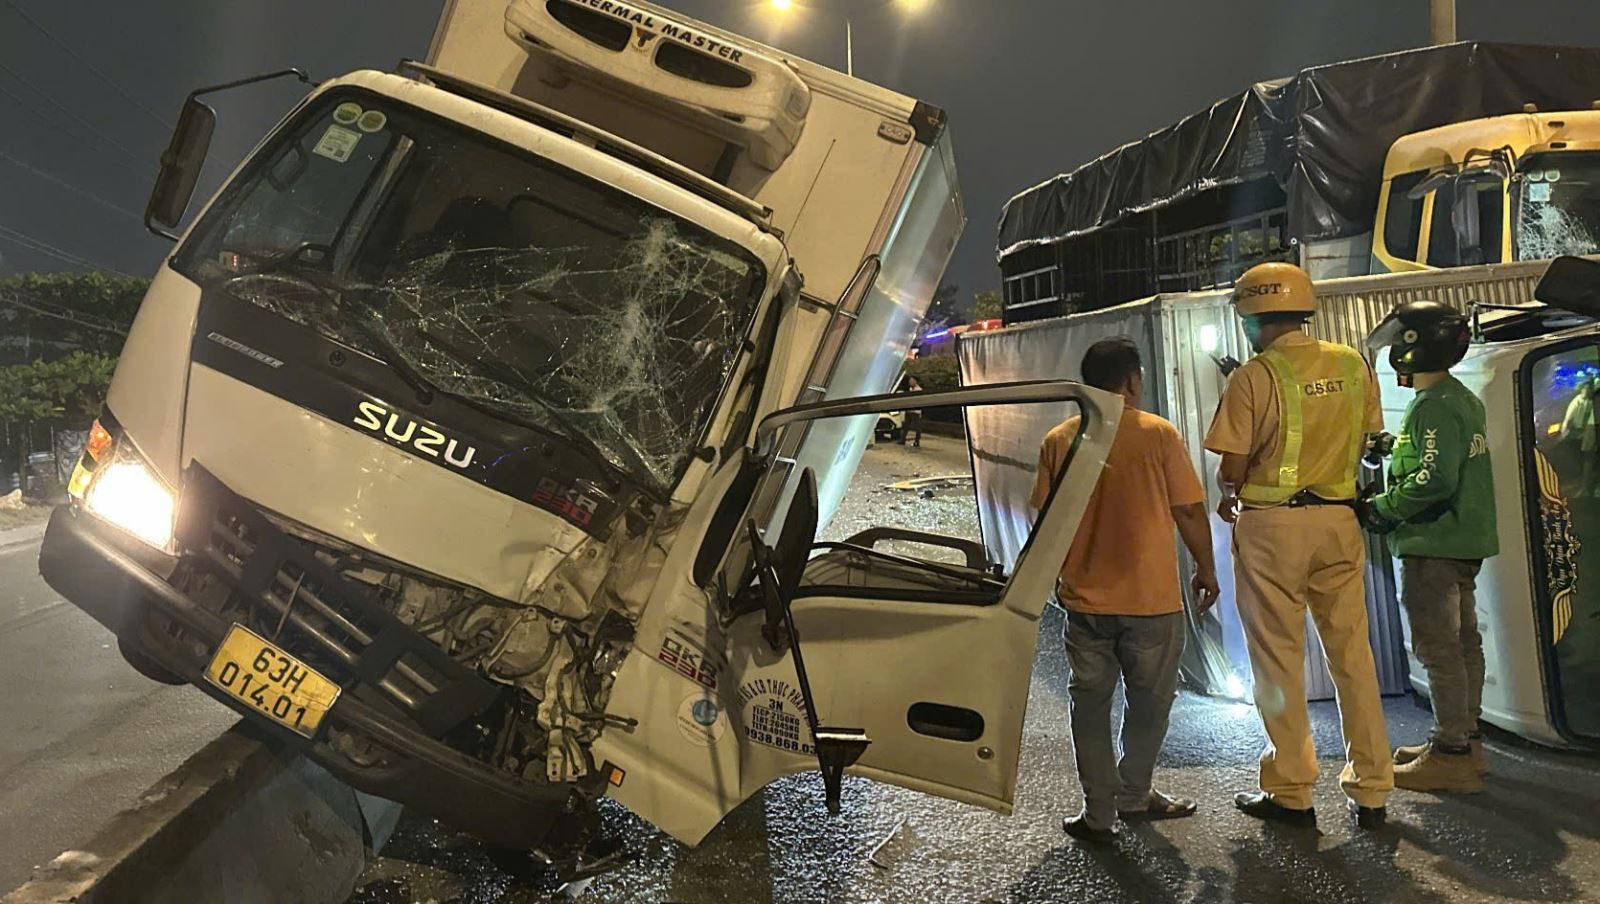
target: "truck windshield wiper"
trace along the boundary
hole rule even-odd
[[[538,387],[513,368],[492,359],[469,355],[427,330],[419,330],[419,334],[438,349],[460,363],[476,371],[481,375],[515,388],[544,409],[556,433],[577,445],[588,455],[622,478],[628,484],[655,495],[653,486],[626,468],[618,465],[591,439],[575,424],[550,402],[546,400]],[[549,431],[550,425],[542,428]]]
[[[330,262],[335,250],[329,244],[305,241],[292,248],[262,260],[255,266],[234,274],[233,278],[266,275],[292,265],[303,265],[295,269],[310,269],[320,272],[329,272],[321,264]]]
[[[237,274],[229,278],[228,283],[271,275],[276,271],[293,267],[295,279],[315,290],[332,312],[342,312],[346,300],[356,293],[336,277],[318,267],[296,266],[311,263],[303,258],[307,251],[317,251],[327,255],[333,251],[329,246],[306,242],[291,250],[268,260],[258,267]],[[385,362],[416,393],[419,403],[429,404],[440,391],[410,363],[392,340],[373,324],[378,314],[370,305],[356,300],[359,316],[334,318],[341,323],[348,322],[381,354]]]
[[[367,319],[358,317],[352,321],[352,325],[370,342],[375,346],[391,369],[417,393],[418,402],[429,405],[440,391],[405,359],[404,355],[394,343]]]
[[[615,462],[552,403],[545,399],[537,386],[513,368],[494,360],[469,354],[427,330],[417,330],[420,337],[453,360],[484,376],[517,389],[546,412],[548,424],[530,422],[460,394],[441,389],[424,376],[405,356],[398,346],[376,323],[382,319],[377,310],[360,296],[371,287],[346,284],[328,274],[302,272],[310,268],[295,267],[296,276],[320,293],[333,311],[348,311],[336,321],[353,327],[381,355],[387,365],[416,392],[419,401],[426,405],[442,394],[491,416],[508,420],[564,438],[624,483],[657,498],[664,496],[654,484]],[[303,262],[297,250],[274,260],[272,269]],[[253,271],[234,278],[262,275]]]

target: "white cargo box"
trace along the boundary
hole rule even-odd
[[[765,208],[804,278],[802,310],[781,340],[788,347],[815,351],[813,359],[781,373],[781,397],[797,404],[890,391],[965,221],[943,111],[920,101],[644,2],[601,0],[448,0],[427,62],[450,77],[506,93],[585,123],[592,131],[575,139],[605,146],[608,132],[699,174]],[[816,471],[823,522],[838,503],[875,426],[871,418],[821,421],[785,438],[781,459],[788,467]],[[761,510],[782,509],[781,500],[766,499]],[[700,55],[690,58],[664,47],[682,48]]]

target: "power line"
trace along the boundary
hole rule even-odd
[[[140,158],[136,153],[96,127],[72,110],[53,98],[46,92],[15,71],[0,62],[0,70],[45,100],[49,104],[68,116],[91,133],[97,136],[108,145],[120,151],[131,161],[138,162]],[[5,93],[22,103],[22,99],[0,87],[0,93]],[[33,110],[37,116],[51,123],[49,118]]]
[[[174,128],[173,124],[157,114],[122,88],[119,84],[58,38],[47,28],[19,6],[12,0],[1,0],[37,30],[64,51],[109,85],[132,104],[170,131]]]
[[[133,278],[131,274],[107,266],[101,265],[75,254],[66,251],[43,240],[0,224],[0,238],[7,239],[20,246],[73,264],[91,269],[115,273],[122,276]]]
[[[0,304],[8,305],[40,315],[72,323],[87,329],[125,334],[127,329],[108,318],[90,313],[77,311],[68,306],[51,304],[36,300],[31,301],[11,295],[0,294]]]
[[[65,261],[86,266],[94,266],[92,262],[87,259],[63,250],[31,235],[0,225],[0,237],[9,237],[14,242],[30,249],[46,253]]]
[[[41,308],[15,298],[0,295],[0,304],[7,305],[43,316],[63,321],[87,329],[123,336],[127,336],[127,330],[107,324],[99,324],[79,319],[73,316]]]
[[[4,85],[0,85],[0,94],[9,97],[25,110],[31,113],[46,124],[75,141],[82,141],[81,136],[76,132],[70,130],[35,107],[25,99],[9,90]],[[110,163],[121,168],[130,174],[142,177],[149,175],[140,171],[128,163],[108,154],[103,156],[103,162]]]
[[[55,183],[71,191],[132,218],[142,223],[143,219],[140,215],[113,203],[93,193],[72,184],[50,173],[0,151],[0,158],[8,161],[39,176]]]
[[[6,242],[14,244],[26,250],[55,258],[73,266],[89,271],[110,273],[129,278],[134,278],[121,271],[104,267],[70,254],[62,254],[50,248],[38,246],[0,233],[0,242]]]

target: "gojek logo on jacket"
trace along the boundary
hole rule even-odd
[[[1425,430],[1423,448],[1421,458],[1421,466],[1415,477],[1417,484],[1425,484],[1429,482],[1438,456],[1437,429],[1430,428]]]

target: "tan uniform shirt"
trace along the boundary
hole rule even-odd
[[[1215,453],[1247,455],[1250,461],[1249,482],[1271,482],[1273,477],[1262,463],[1281,459],[1285,442],[1280,427],[1280,407],[1275,379],[1269,366],[1257,358],[1253,358],[1232,374],[1205,440],[1205,448]],[[1321,441],[1308,433],[1302,444],[1299,467],[1302,485],[1335,483],[1348,466],[1349,443]],[[1383,430],[1383,419],[1376,380],[1369,367],[1364,370],[1363,403],[1365,432],[1374,433]],[[1269,346],[1292,356],[1304,353],[1318,341],[1303,332],[1296,331],[1281,336]]]

